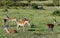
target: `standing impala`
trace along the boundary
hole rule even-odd
[[[57,22],[56,19],[53,18],[53,23],[47,24],[46,23],[46,28],[49,29],[51,29],[53,31],[54,26]]]
[[[9,18],[9,16],[7,16],[8,20],[11,21],[16,21],[18,19],[14,18]]]
[[[15,18],[10,18],[9,16],[5,16],[7,17],[2,20],[4,21],[2,21],[4,26],[5,26],[7,21],[17,22],[16,21],[18,20]]]
[[[17,28],[18,30],[20,25],[21,26],[23,27],[23,32],[24,30],[25,23],[26,25],[27,23],[30,27],[30,23],[28,22],[31,22],[27,19],[26,18],[22,19],[22,20],[17,22]]]

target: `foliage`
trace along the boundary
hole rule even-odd
[[[52,3],[44,3],[44,6],[54,6],[54,4]]]
[[[39,9],[37,4],[33,3],[32,4],[32,8],[35,9]]]
[[[20,6],[24,6],[22,7],[28,6],[28,3],[20,3]]]
[[[1,7],[8,7],[9,6],[9,7],[12,7],[12,6],[23,6],[24,7],[24,6],[31,6],[32,3],[32,8],[34,8],[34,9],[39,9],[38,6],[60,6],[60,1],[59,0],[57,1],[57,0],[53,0],[52,2],[49,2],[47,3],[47,2],[45,2],[46,0],[35,0],[35,2],[33,0],[23,0],[23,2],[21,2],[22,0],[0,0],[0,9]],[[25,3],[24,1],[26,1]],[[48,0],[47,1],[48,1]],[[39,3],[38,3],[39,2]],[[35,3],[35,4],[34,4]]]
[[[8,9],[5,9],[2,11],[7,12],[8,12]]]
[[[28,0],[28,3],[31,3],[31,0]]]
[[[56,6],[60,6],[60,0],[53,0],[54,5]]]
[[[60,16],[60,11],[58,10],[56,10],[51,14]]]

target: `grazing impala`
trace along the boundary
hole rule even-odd
[[[21,26],[23,27],[23,32],[24,30],[25,23],[26,24],[30,25],[29,20],[25,18],[23,19],[22,20],[17,22],[17,28],[18,30],[20,25]]]
[[[13,33],[17,33],[17,31],[15,30],[11,30],[6,27],[5,26],[4,31],[5,29],[8,34]]]

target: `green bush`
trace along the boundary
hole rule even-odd
[[[28,3],[20,3],[20,6],[24,6],[22,7],[28,6]]]
[[[7,12],[8,12],[8,9],[5,9],[2,11]]]
[[[56,10],[51,14],[55,15],[60,16],[60,11],[58,10]]]
[[[60,3],[56,3],[53,5],[57,6],[60,6]]]
[[[31,28],[35,28],[36,27],[33,23],[31,26]]]
[[[16,6],[16,3],[14,2],[10,4],[8,6],[12,7],[10,6]]]
[[[37,4],[33,3],[31,4],[33,5],[31,5],[33,9],[39,9]]]

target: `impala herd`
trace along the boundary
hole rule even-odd
[[[7,17],[3,19],[4,31],[5,29],[7,33],[14,33],[12,32],[17,33],[17,31],[21,25],[23,27],[23,31],[26,31],[24,29],[26,28],[24,28],[27,23],[30,27],[30,21],[26,18],[24,18],[19,21],[18,22],[16,18],[9,18],[9,16],[5,16]],[[11,21],[14,22],[12,21],[16,22],[17,26],[17,30],[12,30],[8,29],[7,24],[6,26],[7,21]]]
[[[9,16],[5,16],[7,17],[3,19],[4,30],[8,33],[17,33],[17,30],[20,29],[19,27],[22,26],[23,27],[23,31],[25,31],[25,28],[24,28],[27,23],[30,27],[30,20],[26,18],[24,18],[19,21],[18,22],[16,18],[9,18]],[[14,22],[12,21],[16,22],[17,26],[16,28],[18,29],[16,30],[11,30],[7,27],[6,26],[7,21],[11,21]],[[53,32],[54,25],[58,23],[57,22],[56,19],[53,19],[53,23],[50,24],[46,24],[46,29],[49,29],[47,30],[51,29]]]

